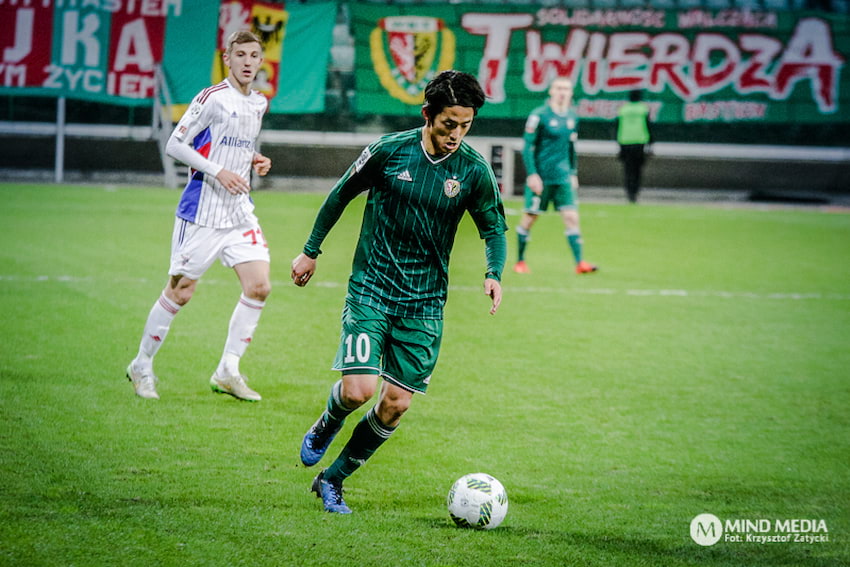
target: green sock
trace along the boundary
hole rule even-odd
[[[396,428],[390,428],[381,423],[372,407],[364,416],[354,429],[350,438],[338,457],[323,474],[323,478],[340,482],[347,478],[363,465],[390,436]]]
[[[518,242],[518,261],[523,261],[527,244],[530,239],[529,231],[521,226],[517,226],[516,230]]]
[[[576,232],[567,232],[566,234],[567,240],[573,255],[576,263],[581,262],[582,258],[582,241],[580,233]]]
[[[322,416],[322,419],[325,425],[331,425],[337,428],[343,423],[348,415],[354,410],[350,409],[344,405],[341,398],[342,384],[342,380],[338,380],[332,387],[327,403],[326,409]]]

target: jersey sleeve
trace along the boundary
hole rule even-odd
[[[372,188],[376,183],[380,170],[380,165],[383,160],[383,153],[381,149],[381,141],[379,140],[366,148],[332,188],[318,212],[310,235],[303,249],[304,254],[315,259],[321,252],[320,247],[327,235],[339,219],[347,206],[357,195]]]
[[[506,241],[505,234],[507,227],[502,200],[497,181],[491,167],[487,163],[482,161],[477,169],[479,174],[474,188],[473,199],[468,210],[478,230],[480,236],[485,242],[485,252],[487,267],[485,277],[500,281],[506,258]]]
[[[471,202],[468,209],[482,239],[493,235],[502,234],[507,231],[504,209],[497,181],[493,172],[488,164],[482,163],[477,170],[479,174],[475,184]]]
[[[540,116],[537,111],[533,111],[528,117],[525,124],[523,135],[523,145],[522,156],[527,175],[538,173],[535,158],[535,153],[538,135],[538,128],[540,124]]]
[[[570,135],[568,149],[570,168],[570,175],[577,175],[578,171],[578,156],[576,146],[578,139],[578,129],[579,121],[577,116],[575,116],[575,127]]]
[[[211,117],[214,104],[210,98],[206,98],[206,102],[202,104],[203,92],[195,97],[187,110],[181,118],[170,136],[166,146],[166,151],[169,156],[182,162],[194,169],[215,177],[224,167],[214,163],[195,150],[191,145],[196,136],[211,124]]]

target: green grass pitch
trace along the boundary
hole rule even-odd
[[[179,314],[156,361],[161,401],[139,400],[124,376],[149,309],[165,283],[176,193],[165,189],[1,184],[0,311],[0,565],[417,565],[762,566],[841,565],[850,560],[850,213],[710,206],[583,204],[581,211],[587,259],[602,266],[597,275],[575,276],[559,218],[552,213],[538,221],[527,256],[533,273],[522,277],[506,269],[502,309],[491,317],[482,290],[484,248],[467,217],[455,243],[442,354],[427,396],[418,396],[394,437],[346,485],[351,517],[329,516],[308,489],[315,472],[299,465],[301,436],[319,414],[336,375],[329,370],[338,339],[340,315],[363,199],[347,211],[326,242],[314,281],[302,290],[289,283],[289,262],[300,250],[324,194],[256,193],[257,211],[271,247],[274,288],[242,367],[264,399],[255,405],[210,393],[207,382],[219,358],[239,287],[233,272],[217,265],[204,276],[191,303]],[[824,520],[829,541],[813,543],[693,542],[690,520],[704,512],[725,520]],[[503,482],[511,500],[505,524],[489,533],[455,528],[446,512],[445,497],[454,480],[469,472],[488,472]],[[334,457],[363,410],[354,415],[320,467]],[[519,201],[507,201],[509,226],[516,226]],[[508,266],[516,259],[512,230]]]

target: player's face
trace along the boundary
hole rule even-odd
[[[567,80],[555,80],[551,85],[549,91],[550,98],[554,104],[560,106],[569,103],[573,94],[573,87],[571,82]]]
[[[473,108],[460,106],[445,107],[433,120],[426,121],[425,132],[427,150],[435,155],[440,155],[455,152],[459,147],[461,142],[471,127],[475,114]]]
[[[224,62],[230,69],[229,73],[231,77],[239,86],[246,87],[250,86],[258,71],[263,60],[262,49],[259,43],[253,42],[238,44],[233,44],[229,52],[224,54]]]

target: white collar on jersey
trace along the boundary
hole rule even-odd
[[[448,153],[441,157],[436,159],[426,150],[425,145],[423,140],[420,140],[420,145],[424,154],[429,161],[433,164],[437,164],[447,159],[451,156],[453,152]]]

